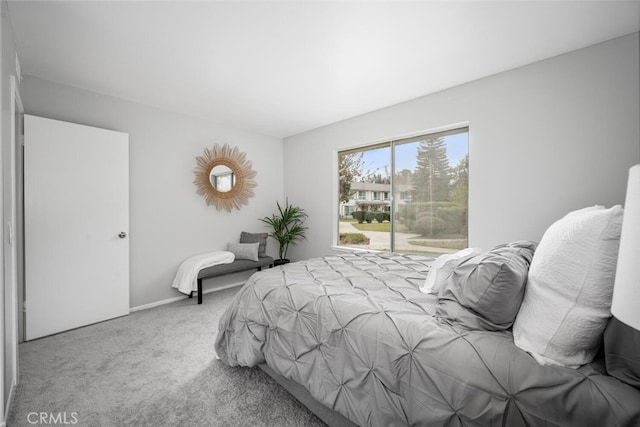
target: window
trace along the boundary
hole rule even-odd
[[[468,247],[468,127],[449,131],[396,140],[357,149],[339,152],[339,212],[345,213],[344,206],[351,205],[350,217],[340,216],[338,243],[343,246],[401,252],[424,253],[437,255]],[[354,238],[354,234],[360,234],[359,238]],[[369,199],[363,196],[368,193]]]
[[[350,216],[353,211],[355,211],[355,207],[351,205],[344,205],[342,210],[341,217],[346,217]]]

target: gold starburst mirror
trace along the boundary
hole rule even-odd
[[[236,147],[231,148],[227,143],[222,146],[216,144],[212,149],[205,148],[203,155],[196,157],[197,165],[195,171],[195,178],[194,183],[197,188],[197,193],[204,197],[207,205],[215,205],[218,210],[224,209],[230,212],[233,208],[240,209],[242,205],[248,205],[249,198],[254,196],[253,188],[257,185],[254,179],[257,173],[252,168],[252,163],[246,159],[246,155]]]

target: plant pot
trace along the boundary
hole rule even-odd
[[[273,265],[276,266],[283,265],[289,263],[290,263],[290,259],[275,259]]]

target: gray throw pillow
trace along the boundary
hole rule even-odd
[[[509,329],[513,324],[523,299],[529,268],[537,243],[526,241],[519,241],[504,245],[496,246],[488,252],[468,259],[460,263],[444,281],[442,290],[439,295],[436,315],[453,323],[460,324],[466,328],[493,331]]]
[[[606,368],[608,374],[634,387],[640,389],[640,359],[638,356],[640,353],[640,332],[620,321],[616,317],[612,317],[607,324],[604,334],[604,348]]]
[[[240,243],[259,243],[258,257],[266,257],[266,248],[268,233],[251,233],[242,231],[240,238]]]
[[[229,243],[227,250],[235,255],[235,259],[245,259],[254,261],[258,261],[258,253],[259,243]]]

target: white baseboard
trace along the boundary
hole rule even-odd
[[[184,295],[159,301],[130,308],[130,313],[155,307],[182,300],[189,297]],[[203,295],[209,293],[226,289],[239,286],[244,285],[245,281],[242,281],[208,289],[209,290],[203,290]],[[194,300],[197,296],[197,291],[194,291]],[[4,427],[1,424],[0,427]]]
[[[175,297],[155,302],[138,306],[134,307],[130,307],[130,313],[151,308],[181,300],[185,298],[185,296],[177,296],[179,297]]]

